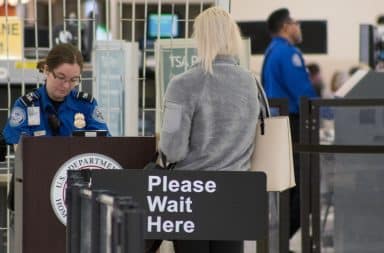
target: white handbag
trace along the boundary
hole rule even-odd
[[[295,186],[295,182],[293,158],[292,143],[289,120],[289,116],[282,116],[270,117],[269,105],[262,87],[256,80],[258,87],[260,99],[265,108],[261,113],[262,116],[257,125],[256,134],[254,142],[254,149],[251,161],[251,171],[261,171],[266,173],[267,179],[267,191],[282,191]]]

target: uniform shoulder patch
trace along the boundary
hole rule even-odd
[[[97,106],[96,106],[93,111],[92,116],[93,119],[100,123],[106,123],[101,111],[99,107]]]
[[[30,92],[21,97],[20,98],[21,102],[27,107],[34,105],[34,102],[38,101],[40,97],[38,93],[39,92],[33,91],[31,92]]]
[[[301,67],[302,66],[302,62],[300,57],[298,53],[294,53],[292,56],[292,64],[297,67]]]
[[[12,109],[9,120],[9,123],[11,127],[16,127],[22,124],[26,119],[26,114],[24,109],[18,106],[17,106]]]
[[[76,98],[82,100],[84,100],[90,103],[92,103],[94,99],[93,96],[88,93],[82,91],[78,91],[77,95],[76,93]]]

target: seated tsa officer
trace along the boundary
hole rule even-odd
[[[33,91],[17,99],[13,107],[9,118],[3,131],[3,135],[7,144],[18,144],[21,136],[69,136],[76,130],[108,130],[107,126],[95,99],[90,95],[84,92],[79,91],[75,88],[80,82],[80,77],[83,65],[83,60],[82,55],[78,49],[70,44],[60,44],[51,49],[46,59],[38,64],[38,69],[45,74],[46,78],[45,84]]]

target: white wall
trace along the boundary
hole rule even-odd
[[[329,83],[332,73],[336,70],[347,70],[352,66],[358,64],[359,52],[359,24],[366,23],[375,24],[377,16],[384,13],[384,0],[315,0],[231,0],[231,13],[237,21],[266,20],[268,16],[273,10],[283,7],[287,7],[290,11],[292,17],[301,20],[320,19],[328,21],[328,55],[304,55],[306,62],[315,61],[319,63],[322,69],[325,81]],[[262,59],[262,56],[253,56],[251,62],[251,69],[256,72],[260,72]]]

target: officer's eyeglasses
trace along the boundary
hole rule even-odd
[[[66,79],[65,76],[58,75],[53,72],[55,71],[51,71],[53,77],[58,80],[64,83],[66,82],[70,83],[70,84],[75,86],[79,84],[81,82],[81,78],[79,77],[74,77],[70,79]]]

